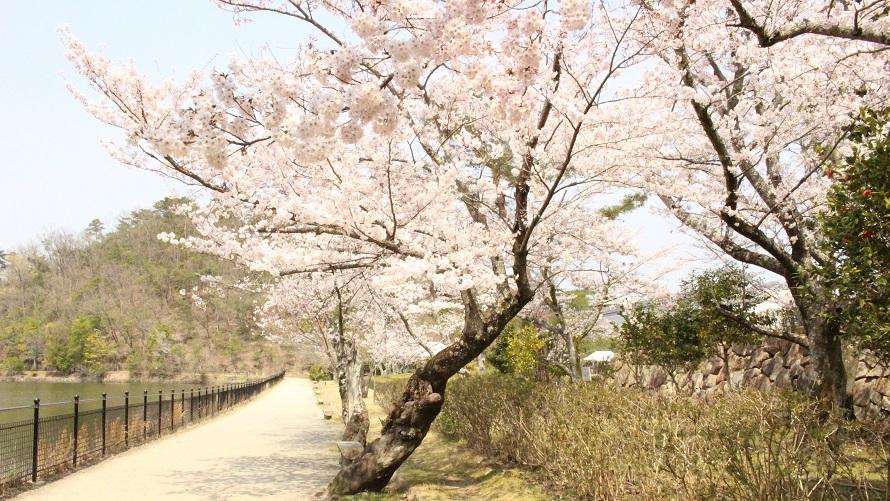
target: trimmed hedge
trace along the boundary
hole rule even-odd
[[[877,489],[863,480],[864,472],[886,471],[887,463],[879,441],[855,423],[825,417],[816,402],[794,395],[740,391],[713,397],[710,402],[590,383],[566,383],[540,384],[502,375],[464,377],[449,384],[445,406],[436,423],[442,433],[462,440],[482,453],[524,466],[567,499],[693,499],[776,500],[877,498]]]

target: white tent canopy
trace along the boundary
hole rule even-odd
[[[612,351],[595,351],[583,358],[584,361],[591,362],[611,362],[616,354]]]

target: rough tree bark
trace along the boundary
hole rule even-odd
[[[431,358],[410,377],[404,392],[383,423],[380,437],[366,447],[365,451],[356,461],[340,470],[329,486],[329,492],[334,495],[344,495],[369,490],[380,490],[386,486],[397,469],[419,446],[442,407],[448,380],[492,343],[508,323],[531,298],[530,289],[527,294],[521,293],[499,308],[495,314],[487,315],[480,310],[471,292],[464,292],[465,316],[464,325],[460,339]]]
[[[836,321],[831,315],[829,306],[809,301],[803,298],[795,297],[796,302],[807,337],[811,363],[814,367],[817,380],[815,391],[818,396],[849,417],[853,416],[852,400],[847,388],[847,371],[843,359],[843,345],[840,335],[840,327]]]
[[[344,323],[343,306],[340,290],[336,288],[336,295],[338,300],[337,317],[337,334],[333,342],[335,354],[335,366],[334,370],[341,400],[341,416],[346,426],[342,437],[343,441],[354,441],[365,445],[369,428],[369,418],[363,397],[362,365],[355,342],[347,336]]]
[[[363,391],[363,380],[361,372],[362,366],[354,342],[349,339],[336,339],[334,344],[337,355],[337,367],[335,371],[337,378],[338,388],[341,400],[341,416],[346,426],[342,437],[343,441],[355,441],[365,445],[369,426],[369,416],[362,397]]]

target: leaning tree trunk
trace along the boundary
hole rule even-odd
[[[342,439],[346,441],[355,441],[365,445],[369,426],[369,416],[363,400],[363,389],[362,364],[358,357],[357,350],[354,342],[350,339],[344,337],[335,340],[334,345],[337,357],[336,362],[337,366],[335,370],[341,401],[341,416],[345,424],[345,428]]]
[[[496,339],[510,319],[514,317],[529,300],[521,299],[507,304],[499,311],[484,321],[477,307],[466,309],[462,335],[459,340],[432,357],[411,376],[401,397],[395,404],[382,426],[380,437],[366,447],[362,455],[352,463],[341,468],[328,487],[331,495],[346,495],[366,491],[380,491],[386,486],[397,469],[421,443],[442,407],[448,379],[476,357]]]

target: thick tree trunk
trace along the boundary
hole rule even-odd
[[[830,320],[811,319],[807,334],[810,341],[810,357],[816,373],[817,381],[816,391],[818,396],[849,417],[853,415],[852,401],[847,388],[847,373],[843,358],[843,347],[837,324]]]
[[[358,357],[356,346],[352,340],[345,338],[335,339],[334,345],[337,358],[337,365],[335,369],[341,401],[341,417],[346,426],[342,437],[343,441],[355,441],[365,445],[369,426],[369,417],[363,398],[363,390],[362,365]]]
[[[494,341],[506,325],[528,301],[531,297],[511,302],[484,321],[473,298],[468,299],[473,303],[466,307],[463,332],[460,339],[431,358],[410,377],[405,390],[383,424],[380,437],[366,447],[362,455],[354,462],[343,467],[328,486],[331,495],[345,495],[365,491],[379,491],[386,486],[397,469],[421,443],[442,407],[448,380]]]
[[[803,325],[810,354],[810,358],[816,379],[815,394],[829,405],[834,412],[838,410],[849,417],[853,416],[852,400],[847,387],[847,373],[843,358],[843,345],[840,335],[840,327],[833,315],[830,303],[819,301],[818,291],[814,291],[807,295],[801,294],[802,287],[794,287],[798,284],[789,281],[789,286]]]

